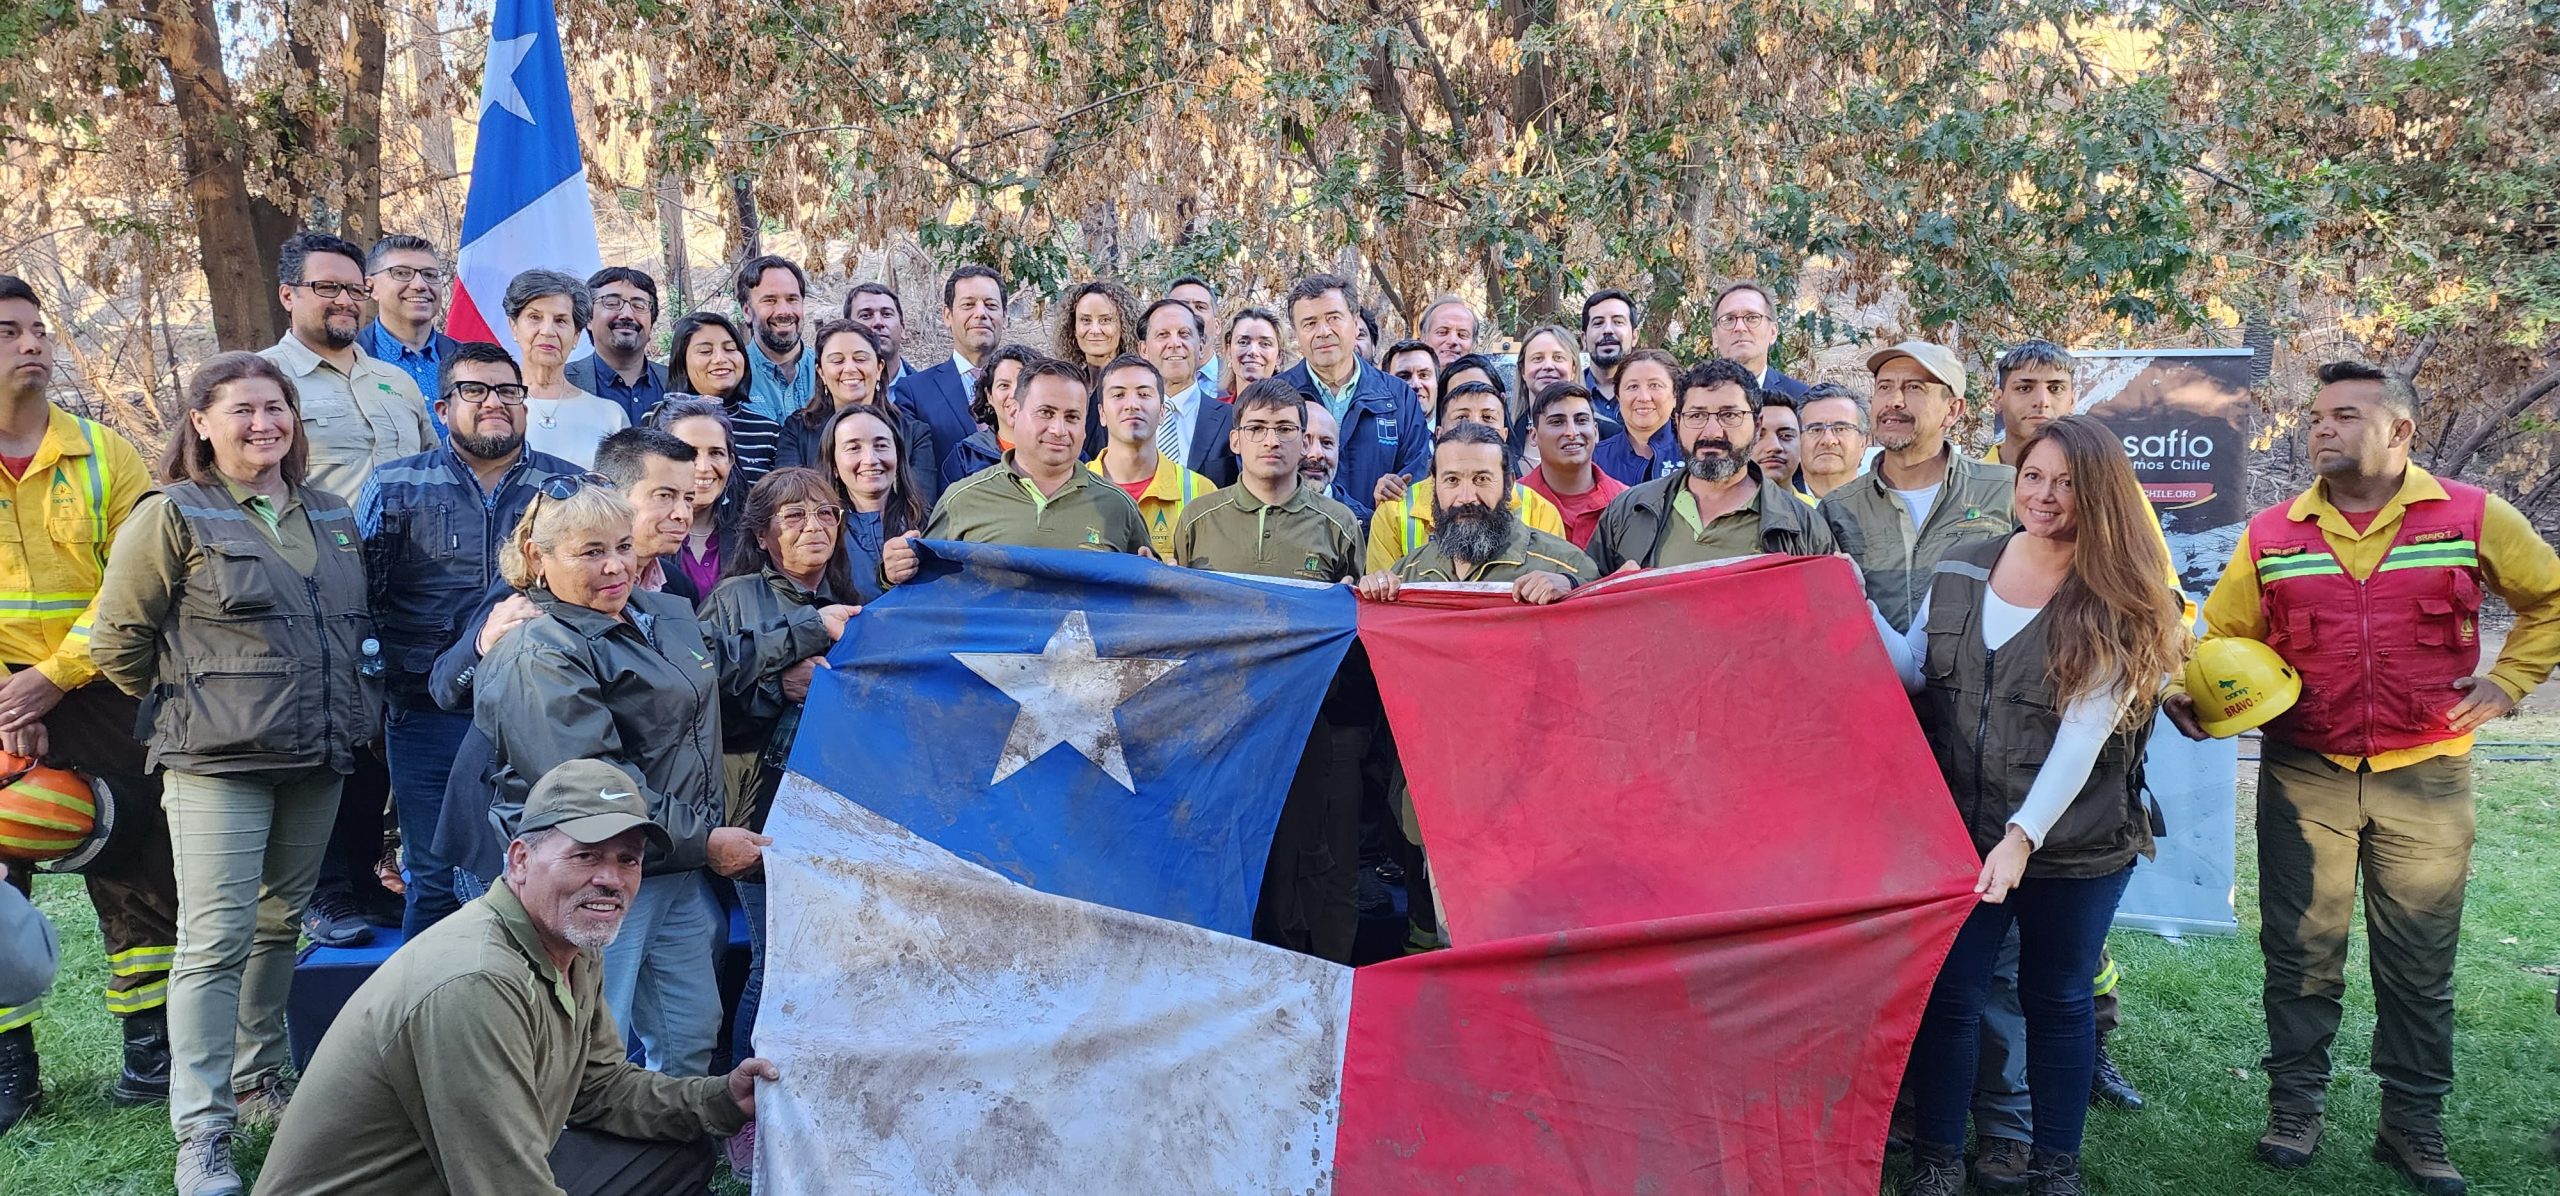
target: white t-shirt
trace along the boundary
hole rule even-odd
[[[630,425],[628,415],[619,404],[582,391],[570,397],[557,399],[528,398],[526,406],[526,445],[532,450],[557,456],[590,469],[601,439]]]
[[[1915,490],[1894,489],[1894,493],[1902,499],[1913,525],[1915,532],[1923,526],[1944,486],[1943,482]]]

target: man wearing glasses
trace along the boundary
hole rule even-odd
[[[423,395],[434,394],[442,363],[458,342],[437,328],[451,275],[431,242],[410,234],[392,234],[379,239],[367,254],[365,270],[377,316],[359,335],[357,345],[366,353],[407,373]],[[433,431],[442,436],[445,427],[437,422]]]
[[[515,360],[498,345],[456,344],[442,370],[436,411],[449,430],[440,447],[384,464],[368,481],[356,506],[386,685],[386,754],[409,874],[403,932],[412,937],[459,907],[450,865],[435,852],[435,831],[451,769],[472,719],[439,708],[427,691],[436,657],[462,635],[463,624],[498,579],[498,560],[523,513],[544,486],[581,473],[575,464],[525,447],[526,390]]]
[[[406,373],[364,351],[358,344],[368,292],[363,251],[339,237],[303,231],[285,241],[278,254],[279,299],[290,319],[286,336],[260,354],[277,364],[295,381],[309,453],[309,483],[352,503],[372,470],[390,461],[420,453],[437,439],[419,385]]]
[[[598,270],[585,281],[594,299],[586,331],[594,353],[566,365],[563,375],[571,386],[621,405],[634,427],[666,396],[666,368],[647,357],[653,342],[659,303],[658,287],[652,276],[631,267],[613,266]]]
[[[1761,553],[1817,555],[1838,551],[1832,533],[1813,509],[1795,497],[1783,481],[1765,475],[1751,457],[1763,395],[1747,367],[1729,359],[1713,358],[1687,371],[1674,397],[1672,424],[1685,457],[1680,471],[1628,489],[1604,511],[1587,550],[1603,573],[1708,562]]]
[[[1770,294],[1757,282],[1745,281],[1730,284],[1718,293],[1712,306],[1712,343],[1717,355],[1743,365],[1760,391],[1802,401],[1807,384],[1771,367],[1769,357],[1779,330]]]

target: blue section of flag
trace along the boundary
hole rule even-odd
[[[551,0],[497,0],[492,20],[490,70],[481,83],[483,100],[460,241],[466,244],[575,176],[582,168],[574,110],[566,74],[555,10]],[[529,122],[498,97],[518,97]]]
[[[1275,824],[1318,709],[1355,631],[1355,598],[1347,586],[1307,587],[1179,569],[1120,554],[926,542],[924,574],[862,610],[812,687],[789,767],[962,857],[1040,891],[1247,936]],[[1096,728],[1110,740],[1043,744],[1053,731]],[[1126,765],[1127,788],[1108,766],[1115,755]],[[1107,724],[1088,717],[1098,705],[1110,708]],[[1079,656],[1082,635],[1089,634],[1091,664]]]

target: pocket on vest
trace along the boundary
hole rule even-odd
[[[251,657],[206,657],[190,664],[183,693],[170,695],[170,706],[178,713],[174,747],[185,752],[205,755],[294,752],[302,745],[296,701],[299,693],[298,663],[284,659]]]

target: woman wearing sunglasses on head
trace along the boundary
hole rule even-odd
[[[707,1075],[722,1014],[713,963],[725,926],[708,874],[739,875],[758,867],[763,837],[729,824],[721,765],[719,694],[747,691],[829,647],[856,609],[845,605],[795,606],[779,621],[723,631],[704,627],[684,599],[640,588],[632,505],[604,479],[557,479],[530,507],[502,561],[508,578],[541,612],[495,639],[473,682],[475,724],[492,742],[503,809],[522,804],[536,779],[571,759],[603,759],[624,769],[674,843],[670,850],[650,854],[638,892],[600,897],[628,910],[620,933],[604,951],[606,997],[622,1024],[639,1032],[650,1068],[672,1075]]]

